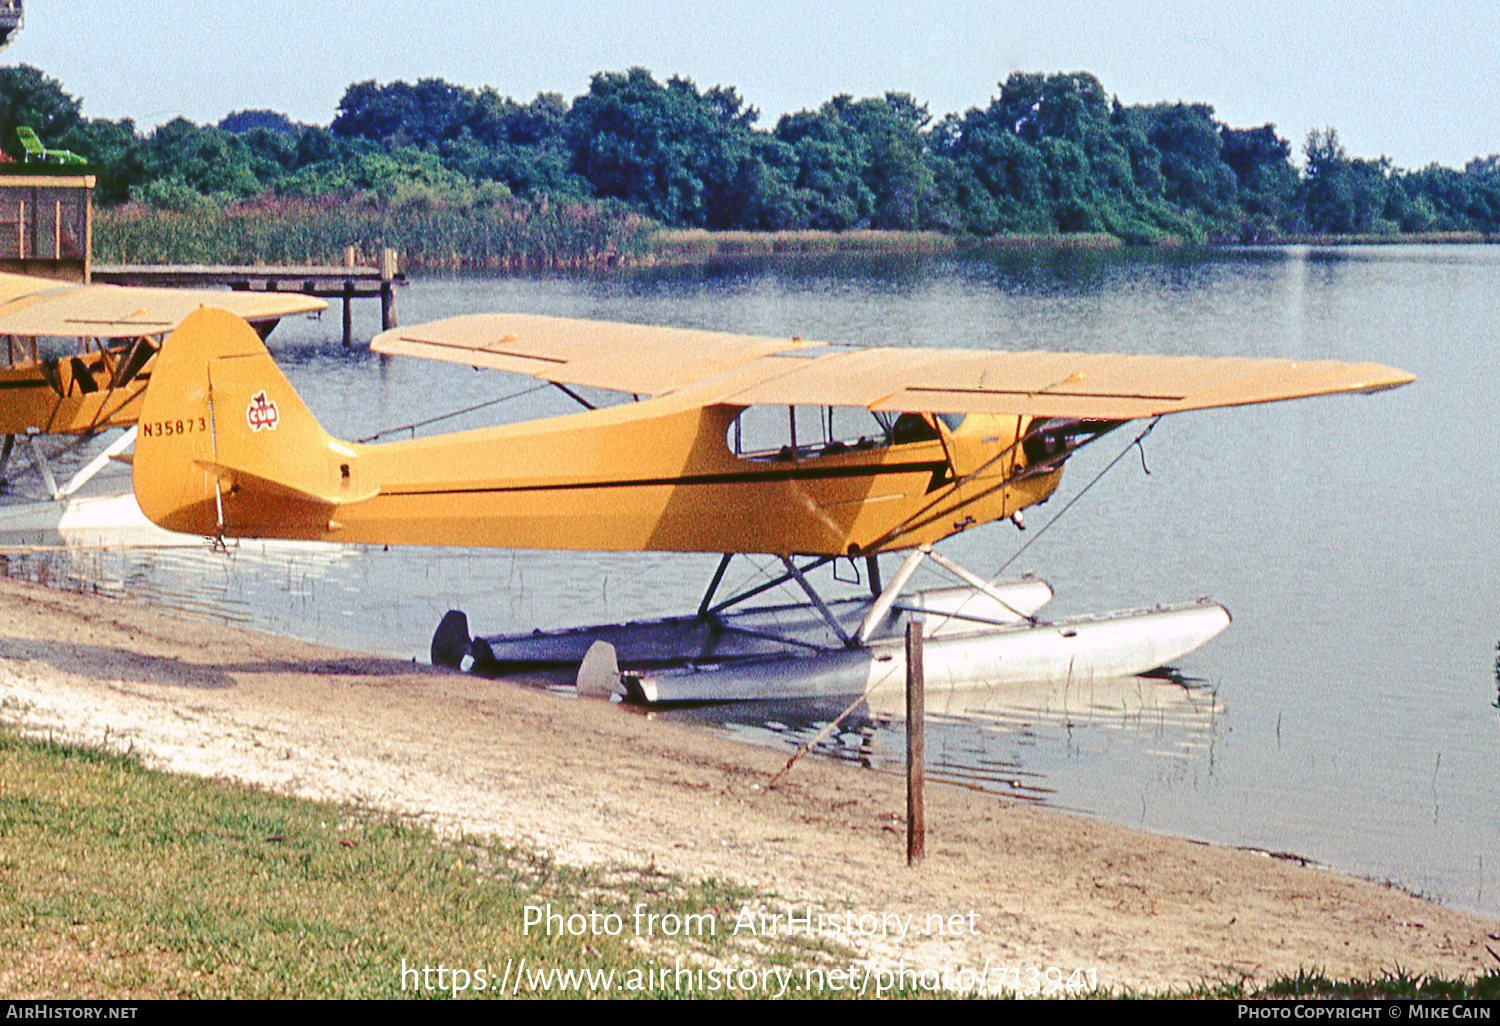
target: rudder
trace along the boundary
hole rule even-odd
[[[328,530],[329,513],[346,491],[355,451],[328,436],[275,364],[254,328],[227,311],[201,306],[167,337],[156,359],[142,405],[133,466],[134,492],[145,516],[166,529],[196,534],[259,537],[319,537]]]

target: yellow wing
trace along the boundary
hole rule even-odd
[[[1239,405],[1342,392],[1373,392],[1409,383],[1414,375],[1378,364],[1255,358],[1228,358],[907,348],[864,348],[788,339],[517,314],[490,314],[454,318],[382,333],[371,343],[376,352],[416,356],[528,374],[547,381],[653,395],[692,389],[705,405],[801,404],[936,413],[985,413],[1101,420],[1126,420],[1194,409]]]
[[[517,372],[563,384],[588,386],[652,396],[674,391],[778,352],[806,348],[801,340],[521,314],[484,314],[457,317],[384,332],[373,339],[372,350],[385,354],[414,356],[473,366]]]
[[[0,335],[93,338],[127,338],[162,334],[172,330],[189,314],[204,304],[230,311],[248,322],[257,323],[327,308],[322,299],[298,293],[259,293],[212,290],[180,290],[66,283],[20,275],[0,274]]]

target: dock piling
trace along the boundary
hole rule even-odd
[[[354,297],[354,281],[347,279],[343,282],[342,325],[342,337],[343,345],[347,347],[351,345],[352,339],[352,301]],[[350,269],[355,267],[355,246],[346,246],[344,252],[344,267]]]
[[[353,246],[345,247],[340,264],[292,266],[270,265],[95,265],[90,268],[92,280],[112,284],[177,288],[199,288],[226,286],[237,291],[297,291],[327,299],[343,301],[342,338],[346,345],[353,343],[352,299],[381,298],[383,329],[397,326],[395,288],[406,285],[395,250],[383,250],[379,267],[357,265],[358,253]]]
[[[382,330],[389,330],[397,326],[396,315],[396,304],[393,283],[396,277],[397,262],[395,249],[386,248],[382,250],[380,266],[382,317]]]

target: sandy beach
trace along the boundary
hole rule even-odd
[[[766,786],[785,756],[610,706],[158,613],[149,607],[0,580],[0,717],[31,732],[137,752],[153,768],[238,780],[293,795],[358,804],[454,830],[494,835],[573,863],[651,865],[677,874],[737,881],[795,908],[837,915],[962,919],[962,930],[861,933],[851,945],[870,962],[947,969],[1081,970],[1102,986],[1151,990],[1309,970],[1350,978],[1392,970],[1466,977],[1496,965],[1500,923],[1446,908],[1390,888],[1279,858],[1156,835],[945,786],[928,786],[927,861],[917,870],[904,866],[904,786],[899,778],[808,758],[772,791]]]

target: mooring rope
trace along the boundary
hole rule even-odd
[[[1126,456],[1132,448],[1141,447],[1142,466],[1146,473],[1151,473],[1145,464],[1143,441],[1154,429],[1161,418],[1159,414],[1146,427],[1143,431],[1073,497],[1044,525],[1033,535],[1008,559],[999,567],[990,583],[995,583],[1003,572],[1018,559],[1021,555],[1065,514],[1096,484]]]

